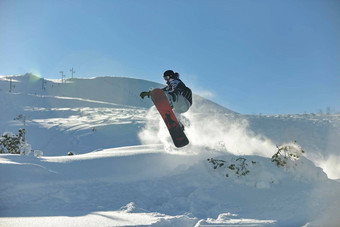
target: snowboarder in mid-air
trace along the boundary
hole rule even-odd
[[[167,86],[163,88],[162,89],[166,95],[169,101],[170,105],[176,116],[177,116],[188,111],[192,104],[192,93],[191,89],[186,86],[179,78],[179,73],[175,72],[172,70],[168,70],[163,73],[163,77],[166,82]],[[145,95],[146,96],[150,97],[151,91],[143,91],[145,92],[141,92],[140,96],[144,99]],[[181,122],[179,122],[182,128],[184,128],[184,127]]]
[[[184,128],[183,123],[179,122],[175,114],[180,114],[185,112],[189,109],[192,104],[192,93],[190,89],[179,79],[179,74],[171,70],[164,71],[163,78],[166,80],[167,86],[162,89],[157,88],[150,91],[142,91],[140,95],[143,100],[145,96],[150,97],[155,105],[160,114],[164,121],[168,129],[172,139],[176,147],[181,147],[186,146],[189,142],[184,132]]]

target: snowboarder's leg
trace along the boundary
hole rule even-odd
[[[170,104],[170,106],[172,102],[172,107],[175,115],[182,129],[184,130],[184,126],[182,122],[180,121],[181,117],[180,114],[183,113],[187,112],[190,107],[191,106],[189,101],[184,97],[181,95],[176,95],[175,100],[175,102],[172,95],[168,94],[167,96],[169,100]]]
[[[167,97],[169,101],[169,103],[172,109],[174,108],[174,104],[172,103],[174,103],[173,98],[173,96],[166,91],[164,92]]]
[[[169,94],[169,93],[165,91],[164,93],[165,93],[169,101],[171,107],[182,129],[184,130],[184,126],[180,120],[181,119],[180,114],[183,113],[187,112],[191,105],[189,101],[183,96],[179,94],[180,95],[174,94]]]
[[[186,98],[181,95],[177,95],[177,98],[175,102],[173,102],[173,111],[177,113],[184,113],[188,111],[190,107],[190,103]]]

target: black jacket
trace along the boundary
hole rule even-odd
[[[192,106],[192,92],[190,88],[186,87],[186,85],[178,78],[170,78],[167,82],[167,86],[162,89],[162,90],[170,92],[168,93],[180,94],[187,99],[190,103]]]

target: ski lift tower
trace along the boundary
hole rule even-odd
[[[72,76],[71,77],[73,81],[73,76],[75,72],[72,66],[72,69],[70,71]]]
[[[64,79],[66,76],[65,76],[63,71],[60,71],[62,79],[62,83],[63,83]]]

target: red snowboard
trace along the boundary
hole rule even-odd
[[[189,142],[187,138],[179,124],[179,123],[174,114],[167,98],[163,90],[157,88],[157,89],[152,90],[151,94],[151,98],[154,104],[158,110],[166,125],[169,131],[173,141],[176,147],[181,147],[186,146]]]

